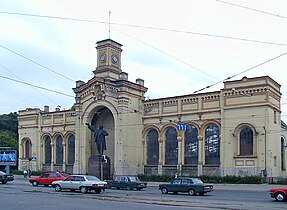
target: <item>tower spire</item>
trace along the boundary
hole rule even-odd
[[[111,15],[111,11],[109,11],[109,35],[108,36],[110,40],[110,29]]]

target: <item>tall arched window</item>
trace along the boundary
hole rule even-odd
[[[75,160],[75,137],[74,135],[70,135],[68,139],[68,164],[74,164]]]
[[[252,129],[248,127],[244,127],[240,132],[240,155],[253,155],[253,133]]]
[[[23,151],[24,151],[23,157],[26,158],[26,159],[31,157],[32,156],[32,152],[31,151],[32,145],[30,139],[25,139],[24,142],[23,146],[24,145]]]
[[[147,142],[146,148],[147,160],[147,165],[158,165],[159,155],[159,147],[158,136],[158,132],[154,129],[150,129],[147,134],[146,138],[147,138],[146,142]]]
[[[187,164],[197,164],[198,162],[198,131],[196,127],[192,125],[189,125],[189,129],[185,131],[185,156],[184,163]]]
[[[51,138],[48,136],[46,136],[44,140],[45,152],[45,162],[46,164],[50,164],[51,162],[51,154],[52,156],[51,151],[52,153],[51,146]]]
[[[206,128],[205,133],[205,164],[220,164],[220,131],[218,126],[214,124],[211,124]]]
[[[56,164],[63,164],[63,140],[62,136],[58,135],[56,139]]]
[[[177,165],[178,161],[178,148],[177,133],[176,129],[172,127],[171,127],[167,129],[165,135],[165,164],[173,165]]]

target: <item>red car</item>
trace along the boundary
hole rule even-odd
[[[29,182],[34,186],[43,185],[47,187],[52,184],[53,181],[56,181],[65,179],[65,178],[70,175],[66,173],[54,172],[49,172],[44,174],[39,177],[34,177],[29,179]]]
[[[271,197],[276,199],[278,201],[283,202],[281,201],[286,201],[287,199],[287,187],[277,187],[279,188],[274,188],[270,189],[270,195]]]

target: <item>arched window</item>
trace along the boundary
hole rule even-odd
[[[184,164],[197,164],[198,162],[198,131],[196,127],[192,125],[189,125],[189,129],[185,131],[185,155]]]
[[[31,152],[32,145],[30,140],[29,139],[25,139],[24,144],[24,151],[23,149],[24,153],[23,157],[27,159],[30,158],[32,153]]]
[[[46,136],[44,140],[45,152],[45,162],[46,164],[50,164],[51,162],[51,154],[52,156],[51,151],[52,153],[51,146],[51,138],[48,136]]]
[[[177,165],[178,161],[178,148],[177,133],[176,129],[172,127],[171,127],[167,129],[165,135],[165,164],[173,165]]]
[[[220,131],[218,126],[214,124],[212,124],[208,126],[205,131],[205,164],[220,164]]]
[[[158,136],[158,132],[154,129],[150,129],[147,134],[146,139],[147,137],[146,143],[147,141],[146,149],[147,161],[147,165],[158,165],[159,155],[159,147]]]
[[[68,164],[74,164],[75,160],[75,137],[74,135],[70,135],[68,139]]]
[[[56,139],[56,164],[63,164],[63,140],[62,136],[58,135]]]
[[[252,129],[248,127],[244,127],[240,132],[240,155],[253,155],[253,133]]]

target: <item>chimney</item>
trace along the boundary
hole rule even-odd
[[[44,112],[49,112],[49,107],[50,106],[46,105],[44,107]]]
[[[137,79],[136,80],[136,84],[138,84],[142,86],[144,86],[144,80],[139,78]]]

